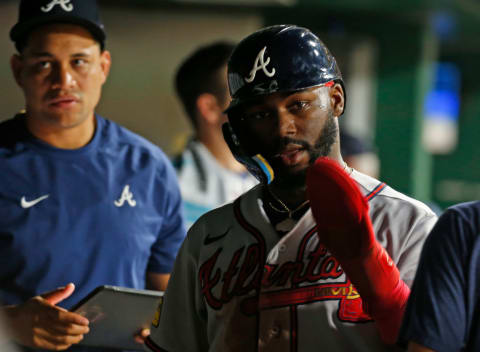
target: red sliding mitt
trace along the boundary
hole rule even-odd
[[[335,161],[325,158],[320,158],[308,169],[306,181],[307,194],[317,226],[319,239],[339,262],[346,274],[358,291],[362,299],[365,311],[375,320],[383,341],[389,344],[395,343],[405,307],[410,291],[408,287],[400,278],[399,271],[386,251],[376,240],[368,212],[369,206],[367,201],[352,178]]]

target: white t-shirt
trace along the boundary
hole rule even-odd
[[[190,228],[193,223],[203,214],[210,210],[218,207],[232,201],[258,183],[258,182],[251,174],[246,171],[241,173],[235,172],[224,167],[217,162],[215,158],[203,144],[197,141],[191,141],[178,160],[174,163],[177,169],[178,179],[182,197],[184,204],[184,212],[187,228]]]

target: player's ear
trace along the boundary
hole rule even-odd
[[[345,97],[343,88],[341,84],[339,83],[335,83],[329,90],[332,109],[334,116],[338,116],[342,115],[345,107]]]
[[[196,104],[197,111],[198,111],[200,116],[210,124],[216,124],[219,118],[222,114],[222,110],[218,102],[218,100],[213,94],[207,93],[203,93],[197,97]]]
[[[13,54],[10,60],[10,64],[14,78],[17,84],[21,87],[22,87],[21,73],[23,69],[23,62],[21,56],[17,54]]]
[[[109,51],[108,50],[104,50],[100,55],[100,64],[103,76],[102,78],[102,82],[103,84],[106,80],[109,74],[111,65],[111,55]]]

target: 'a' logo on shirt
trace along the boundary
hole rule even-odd
[[[127,202],[129,206],[134,207],[136,206],[136,202],[133,198],[133,194],[130,190],[129,185],[125,185],[125,186],[119,199],[114,201],[114,205],[118,207],[122,207],[123,206],[125,202]]]

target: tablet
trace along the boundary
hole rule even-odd
[[[102,347],[107,348],[143,351],[143,345],[135,342],[133,335],[143,328],[149,328],[155,314],[156,309],[162,302],[164,292],[158,291],[133,289],[115,286],[100,286],[94,290],[70,310],[86,317],[90,322],[90,331],[79,344],[94,347]]]

